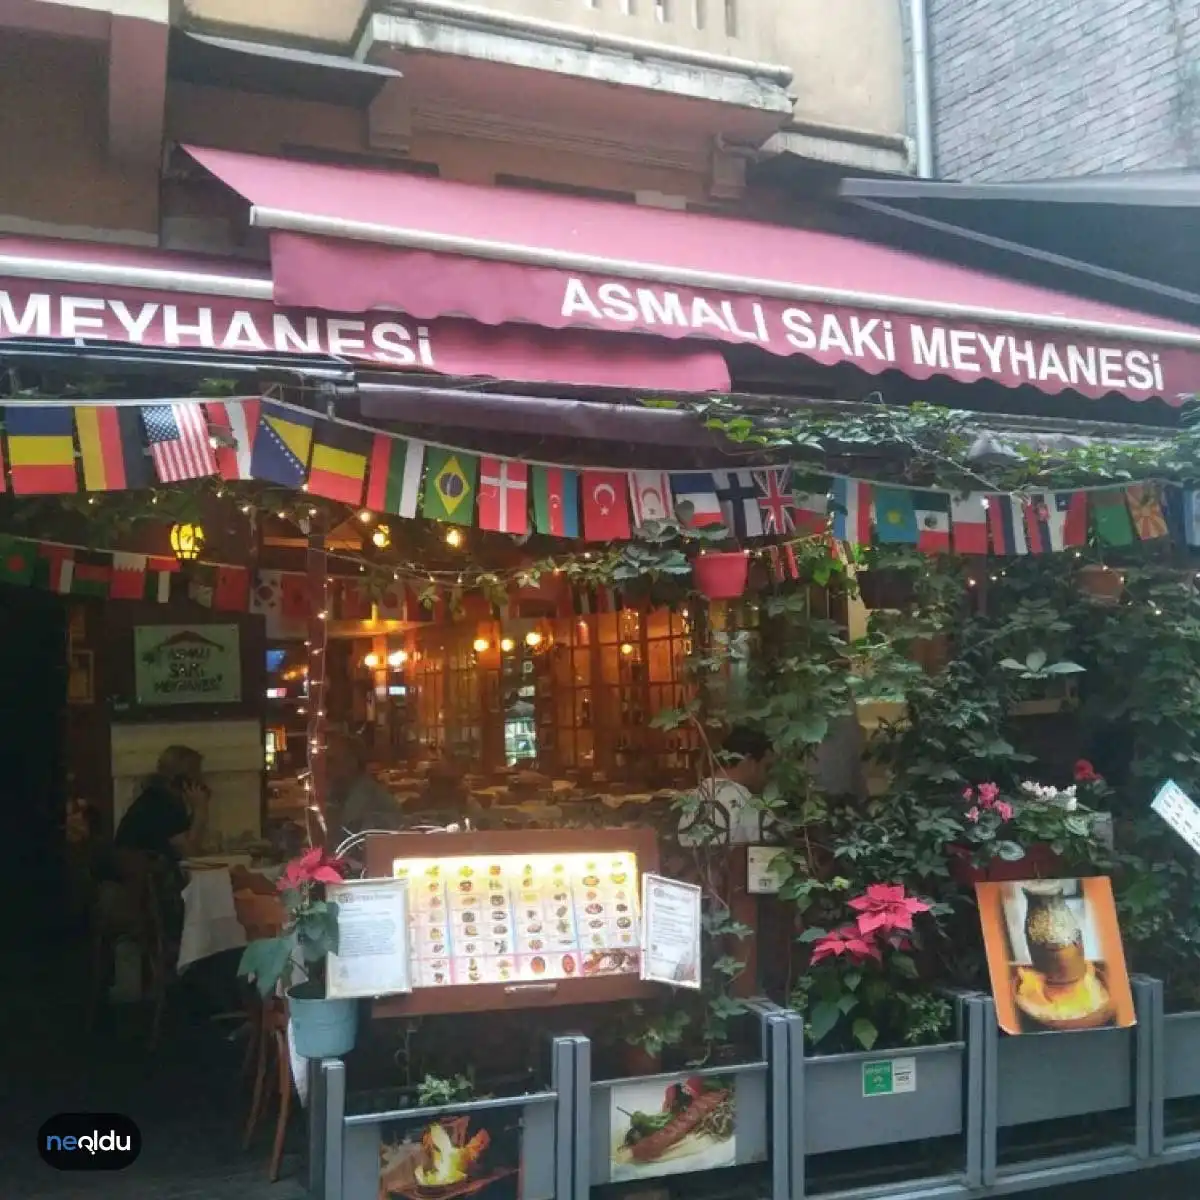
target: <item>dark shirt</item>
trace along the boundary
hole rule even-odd
[[[190,830],[193,816],[184,800],[160,781],[153,780],[148,783],[123,816],[115,835],[116,847],[140,850],[159,855],[174,863],[180,859],[180,853],[170,840]]]

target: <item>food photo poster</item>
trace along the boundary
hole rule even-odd
[[[733,1077],[705,1076],[682,1076],[677,1079],[628,1083],[614,1087],[611,1092],[611,1182],[626,1182],[736,1165],[736,1089]]]
[[[383,1125],[381,1139],[379,1200],[457,1200],[470,1197],[480,1200],[518,1200],[520,1191],[521,1120],[520,1109],[498,1109],[431,1120],[394,1121]]]
[[[1137,1022],[1110,879],[1104,877],[1064,879],[1043,879],[975,884],[998,1024],[1007,1033],[1013,1035],[1111,1027],[1129,1028]]]

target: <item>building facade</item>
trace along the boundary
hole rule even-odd
[[[936,178],[967,181],[1015,181],[1135,171],[1187,169],[1200,161],[1200,6],[1189,0],[1090,0],[1086,5],[1040,0],[988,0],[987,4],[947,0],[927,0]]]
[[[6,118],[0,125],[4,160],[26,164],[0,181],[0,232],[227,253],[249,248],[220,203],[170,152],[179,143],[322,161],[375,165],[475,183],[579,192],[658,206],[729,209],[744,199],[747,164],[764,155],[792,154],[849,169],[903,172],[911,161],[904,125],[901,5],[865,0],[831,7],[813,0],[493,0],[425,0],[394,6],[360,0],[186,0],[181,5],[162,0],[13,0],[0,16],[0,81]]]

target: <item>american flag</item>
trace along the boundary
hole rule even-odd
[[[200,404],[188,402],[143,407],[142,418],[150,451],[160,482],[167,483],[215,475],[217,468],[207,424]]]

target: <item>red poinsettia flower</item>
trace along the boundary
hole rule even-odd
[[[848,956],[859,963],[869,957],[882,962],[882,953],[874,941],[864,936],[856,925],[850,924],[826,934],[814,943],[810,964],[814,965],[826,958],[831,957]]]
[[[868,887],[866,894],[849,901],[849,906],[857,912],[857,929],[864,936],[874,934],[889,934],[896,931],[908,931],[913,929],[913,915],[931,910],[929,904],[917,898],[908,896],[903,885],[891,885],[875,884]]]
[[[1092,764],[1087,759],[1081,759],[1075,762],[1073,772],[1075,781],[1079,783],[1098,782],[1101,777]]]
[[[326,854],[324,848],[316,847],[308,851],[300,857],[289,862],[277,885],[279,891],[293,891],[308,883],[338,884],[343,881],[344,860]]]

